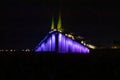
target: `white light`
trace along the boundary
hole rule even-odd
[[[81,41],[82,45],[84,42],[85,41]]]
[[[14,50],[11,49],[10,51],[12,52]]]
[[[86,45],[86,43],[82,43],[85,45]]]
[[[64,35],[67,36],[67,34]]]
[[[53,31],[58,31],[55,29],[53,29]]]
[[[70,34],[65,35],[72,39],[74,39],[74,36]]]
[[[95,49],[96,47],[96,46],[89,44],[87,44],[88,47],[92,49]]]
[[[24,51],[29,52],[30,52],[30,49],[27,49]]]

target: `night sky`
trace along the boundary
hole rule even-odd
[[[107,41],[108,43],[114,40],[120,40],[120,33],[119,29],[120,23],[120,7],[118,2],[109,1],[109,2],[100,1],[84,0],[48,0],[50,1],[42,0],[31,0],[28,2],[24,0],[16,0],[18,1],[13,0],[5,1],[5,0],[1,2],[0,21],[1,19],[0,26],[0,48],[34,48],[40,41],[46,35],[50,29],[52,15],[55,19],[55,23],[57,24],[58,15],[59,11],[61,11],[62,19],[62,25],[65,31],[68,32],[73,32],[82,36],[93,41],[106,43]]]

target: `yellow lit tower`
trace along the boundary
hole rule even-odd
[[[51,29],[51,30],[55,30],[54,21],[53,16],[52,18]]]
[[[58,24],[57,25],[57,30],[61,32],[63,31],[62,26],[61,15],[59,12]]]
[[[36,46],[35,51],[36,52],[43,52],[41,53],[45,52],[49,52],[53,53],[51,52],[60,53],[75,53],[73,54],[78,53],[85,53],[83,54],[89,53],[89,48],[88,48],[85,46],[79,43],[74,40],[74,36],[70,34],[64,35],[65,34],[61,32],[63,32],[61,19],[61,15],[59,13],[58,21],[57,25],[54,25],[54,20],[52,16],[51,30],[47,36]]]

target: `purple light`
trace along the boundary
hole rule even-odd
[[[49,38],[47,38],[42,42],[39,44],[35,51],[36,52],[51,52],[66,53],[89,53],[89,49],[88,48],[73,40],[65,36],[59,32],[55,31],[49,34],[51,35],[47,37]],[[56,51],[56,46],[58,46],[58,48]],[[58,44],[55,43],[58,41]],[[58,40],[57,37],[56,36],[58,36]]]
[[[88,48],[84,46],[69,38],[60,33],[59,34],[59,40],[58,38],[59,42],[59,52],[62,53],[89,53],[89,49]],[[61,46],[62,46],[62,47],[61,48]]]
[[[55,42],[56,44],[55,39],[55,34],[53,34],[51,40],[51,51],[55,51]]]
[[[35,51],[36,52],[49,52],[53,51],[51,52],[55,51],[55,34],[52,34],[49,38],[45,37],[45,38],[37,47]]]

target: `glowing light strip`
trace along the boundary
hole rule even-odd
[[[58,34],[58,41],[57,39],[58,43],[58,51],[56,52],[61,53],[89,53],[89,49],[88,48],[84,46],[79,43],[78,43],[75,41],[71,39],[56,31],[56,32],[55,32],[51,33],[50,37],[48,39],[44,40],[45,41],[40,44],[42,45],[39,45],[35,51],[36,52],[47,52],[45,51],[50,52],[55,52],[56,50],[55,51],[56,47],[55,49],[56,45],[56,33]]]

